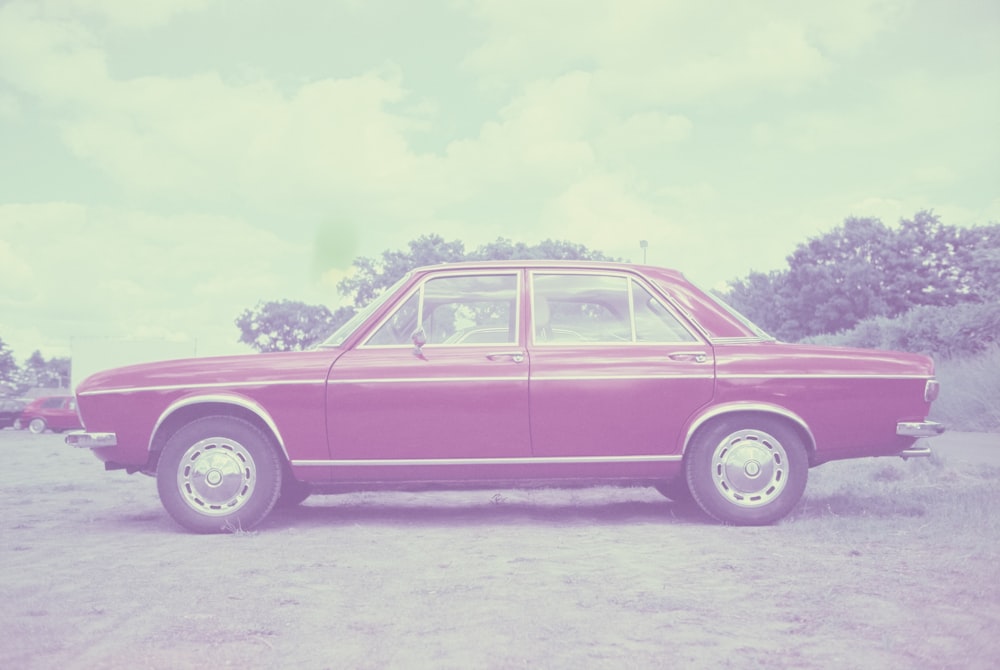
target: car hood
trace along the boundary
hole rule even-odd
[[[276,382],[317,381],[325,380],[330,367],[341,352],[332,348],[305,352],[288,352],[181,359],[138,364],[109,369],[92,374],[77,386],[76,393],[82,395],[113,390],[156,387],[160,388],[181,387],[188,388],[193,386]]]

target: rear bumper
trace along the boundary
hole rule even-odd
[[[115,433],[88,433],[81,431],[77,431],[67,434],[64,441],[69,445],[80,448],[87,448],[92,449],[108,447],[112,447],[117,445],[117,437]]]
[[[945,430],[945,426],[939,423],[930,421],[922,422],[901,422],[897,424],[897,435],[908,437],[924,438],[936,436],[942,434]],[[931,449],[927,447],[915,445],[897,454],[904,459],[920,457],[927,457],[932,455]]]
[[[923,437],[932,437],[942,434],[945,430],[945,426],[939,423],[930,421],[922,422],[901,422],[897,424],[897,435],[922,438]]]

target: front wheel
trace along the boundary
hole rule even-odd
[[[28,425],[28,429],[31,433],[35,434],[39,434],[43,433],[47,429],[47,425],[44,419],[39,418],[35,418],[30,421]]]
[[[710,515],[720,521],[737,525],[764,525],[773,523],[786,516],[797,503],[804,492],[808,475],[808,456],[802,439],[793,428],[777,420],[766,418],[734,418],[721,421],[699,432],[689,449],[685,463],[685,473],[690,490],[697,503]]]
[[[278,453],[267,436],[254,426],[242,420],[229,417],[213,416],[196,420],[184,426],[171,436],[165,444],[157,465],[157,487],[161,501],[168,513],[183,527],[201,533],[247,530],[259,523],[272,509],[281,489],[282,469]]]

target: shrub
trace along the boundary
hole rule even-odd
[[[977,354],[1000,342],[1000,300],[983,303],[968,303],[951,306],[919,306],[894,319],[877,317],[863,321],[850,330],[834,334],[815,336],[803,340],[812,343],[925,353],[940,359],[953,358]]]

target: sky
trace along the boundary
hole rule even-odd
[[[1000,220],[1000,4],[992,0],[843,0],[838,2],[618,0],[143,0],[0,0],[0,337],[21,361],[37,349],[47,357],[72,355],[73,343],[103,337],[192,342],[198,356],[247,352],[233,320],[260,301],[287,299],[336,307],[345,301],[335,288],[357,256],[374,257],[427,233],[464,241],[468,250],[501,237],[532,244],[548,238],[575,242],[623,259],[642,261],[639,240],[648,240],[647,262],[680,270],[710,287],[760,271],[780,270],[797,244],[839,226],[848,216],[876,216],[888,224],[930,208],[948,225],[982,225]]]

